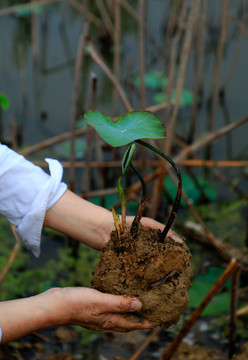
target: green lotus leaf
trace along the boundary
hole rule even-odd
[[[194,96],[192,92],[188,90],[184,90],[181,92],[181,96],[179,106],[182,107],[188,106],[193,104],[194,98]],[[160,92],[154,95],[154,99],[155,103],[159,104],[160,103],[169,101],[168,100],[168,98],[166,94],[162,92]],[[171,101],[175,101],[176,99],[176,93],[177,92],[173,91],[171,97]]]
[[[149,73],[145,75],[144,79],[145,85],[147,89],[156,90],[162,89],[163,88],[167,85],[168,81],[167,77],[160,73],[156,72],[152,73]],[[133,80],[135,85],[138,87],[140,86],[140,78],[139,76],[135,76]]]
[[[159,116],[154,113],[147,111],[132,111],[119,117],[114,121],[108,116],[103,113],[96,110],[89,110],[84,116],[85,121],[90,125],[94,127],[101,137],[108,143],[115,147],[126,145],[136,140],[141,139],[160,139],[164,138],[166,134],[165,129]]]

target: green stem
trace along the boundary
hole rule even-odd
[[[141,202],[139,208],[135,217],[132,223],[130,231],[131,236],[134,241],[137,237],[138,231],[138,227],[141,219],[143,215],[145,209],[147,193],[146,192],[146,185],[143,178],[139,172],[132,163],[133,162],[130,162],[130,166],[131,168],[135,173],[138,177],[141,182],[142,186],[142,190],[143,190]]]
[[[120,195],[121,201],[121,207],[122,219],[122,223],[123,231],[127,230],[126,229],[126,197],[121,184],[122,177],[120,177],[118,183],[118,190]]]
[[[173,223],[178,209],[180,204],[182,192],[182,181],[180,171],[174,161],[171,159],[166,155],[156,148],[149,144],[141,140],[136,140],[136,142],[143,146],[144,146],[158,154],[162,157],[169,162],[175,171],[178,179],[178,186],[177,193],[175,198],[170,216],[162,233],[160,238],[161,242],[164,241],[165,238]]]

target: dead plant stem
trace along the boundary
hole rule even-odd
[[[186,32],[184,40],[182,52],[181,61],[178,74],[177,83],[175,93],[176,91],[176,102],[173,108],[172,114],[168,124],[167,131],[167,140],[165,144],[165,149],[164,153],[170,156],[171,150],[172,138],[173,136],[176,119],[178,113],[179,105],[181,98],[181,94],[183,87],[185,76],[187,66],[191,47],[193,31],[195,24],[196,19],[199,13],[200,0],[193,0],[192,3],[190,12],[188,20],[186,27]]]
[[[196,159],[187,159],[178,162],[178,165],[188,167],[207,167],[211,168],[224,167],[232,168],[233,167],[248,167],[248,161],[216,161]],[[115,161],[104,161],[99,160],[90,162],[90,167],[93,168],[103,167],[104,168],[113,168],[121,166],[122,162],[117,160]],[[162,164],[160,160],[148,160],[146,164],[149,167],[158,167]],[[74,165],[75,165],[76,169],[80,167],[83,168],[87,167],[85,161],[75,161]],[[39,166],[44,168],[48,166],[48,163],[44,161],[33,161],[33,163]],[[134,160],[133,165],[143,167],[143,160]],[[70,161],[61,161],[62,166],[66,168],[70,166]]]
[[[90,163],[92,151],[93,143],[93,136],[94,132],[92,127],[90,127],[87,123],[86,143],[85,164],[85,168],[82,185],[82,194],[88,191],[89,190],[90,180]],[[96,76],[92,72],[91,77],[90,90],[90,94],[89,109],[95,108],[96,96],[97,79]]]
[[[139,21],[139,15],[128,2],[127,0],[119,0],[122,6],[129,14],[133,19],[137,21],[137,24]],[[144,29],[148,37],[149,37],[151,41],[159,52],[161,51],[161,47],[156,38],[146,23],[144,23]]]
[[[81,1],[80,2],[76,0],[68,0],[71,6],[75,8],[78,11],[84,15],[85,19],[89,21],[91,23],[98,27],[102,25],[102,20],[101,20],[92,13],[88,11]]]
[[[157,336],[161,329],[160,327],[155,327],[157,328],[154,328],[150,335],[149,335],[145,341],[140,347],[129,359],[130,360],[136,360],[151,342],[154,338],[155,337]]]
[[[118,0],[114,0],[114,20],[115,18],[114,27],[114,75],[117,81],[119,82],[120,67],[120,38],[121,26],[120,1]],[[118,114],[118,94],[114,86],[112,98],[113,100],[113,115],[115,118]]]
[[[6,277],[15,259],[17,254],[20,247],[20,242],[19,238],[16,233],[15,230],[15,228],[12,224],[11,226],[15,239],[15,245],[11,254],[6,265],[2,271],[2,272],[0,275],[0,285]]]
[[[102,69],[105,74],[113,84],[121,99],[127,111],[132,111],[132,107],[123,89],[114,75],[100,55],[97,49],[93,43],[90,39],[88,39],[89,51],[89,53],[92,58],[99,66]]]
[[[194,67],[194,74],[193,91],[194,97],[190,125],[188,134],[187,138],[187,142],[190,143],[194,140],[197,120],[197,116],[199,104],[199,96],[201,96],[202,90],[202,86],[203,79],[202,81],[203,76],[202,75],[201,64],[203,56],[204,46],[204,36],[206,23],[207,5],[207,1],[203,0],[201,6],[200,11],[200,15],[197,20],[197,29],[195,37],[195,44]]]
[[[74,165],[75,159],[75,129],[77,114],[77,107],[79,95],[79,91],[81,80],[81,73],[83,65],[84,54],[85,50],[86,38],[88,34],[89,28],[89,22],[85,20],[83,27],[81,35],[79,40],[75,70],[74,84],[73,89],[71,109],[70,124],[71,138],[70,159],[71,165],[69,175],[69,186],[72,191],[74,190],[75,174],[75,169]]]
[[[231,359],[235,351],[237,327],[237,310],[238,302],[239,288],[239,284],[240,272],[241,274],[240,268],[237,268],[233,274],[232,276],[231,291],[231,298],[230,319],[230,324],[229,345],[229,358]]]
[[[140,11],[139,18],[139,62],[140,82],[140,101],[141,109],[144,109],[146,105],[146,98],[145,77],[145,51],[144,30],[144,24],[145,4],[145,0],[139,0],[139,7]]]
[[[110,36],[113,38],[114,36],[114,27],[110,16],[107,9],[106,8],[103,0],[96,0],[96,3],[100,12],[101,15],[104,23],[108,31]]]
[[[211,94],[211,103],[209,123],[209,131],[212,132],[214,131],[217,107],[219,88],[219,82],[221,66],[226,39],[228,26],[228,0],[223,0],[222,4],[221,25],[221,30],[217,52],[215,68],[213,78],[213,82]],[[209,143],[207,150],[207,159],[211,159],[212,143]]]
[[[225,126],[213,133],[211,133],[207,136],[202,139],[197,140],[183,149],[179,154],[175,156],[174,161],[178,162],[184,159],[189,155],[194,153],[198,150],[204,147],[213,142],[220,137],[235,129],[239,127],[248,121],[248,117],[245,117],[240,119],[235,122]]]

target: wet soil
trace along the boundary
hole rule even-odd
[[[161,231],[140,226],[137,239],[133,240],[130,235],[129,230],[119,237],[117,231],[112,231],[110,240],[103,249],[98,263],[93,273],[92,287],[102,292],[137,297],[142,303],[142,309],[138,314],[142,317],[157,325],[164,325],[169,327],[178,322],[189,301],[188,292],[191,286],[190,279],[192,275],[192,271],[190,262],[191,254],[185,242],[179,243],[168,237],[162,242],[160,240]]]

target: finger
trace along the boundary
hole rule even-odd
[[[105,314],[103,318],[102,319],[102,329],[106,331],[108,330],[117,331],[131,331],[140,329],[141,330],[149,329],[154,328],[155,325],[144,319],[137,316],[132,315],[114,314]]]
[[[115,295],[102,293],[98,292],[98,296],[99,308],[98,308],[103,314],[106,313],[123,313],[133,311],[137,311],[141,309],[142,308],[142,304],[138,299],[125,296]]]
[[[158,229],[162,231],[164,229],[165,225],[157,221],[147,217],[143,217],[141,220],[141,224],[145,227],[150,227],[154,229]]]
[[[175,232],[170,229],[168,233],[168,236],[176,242],[181,243],[182,245],[183,241]]]

